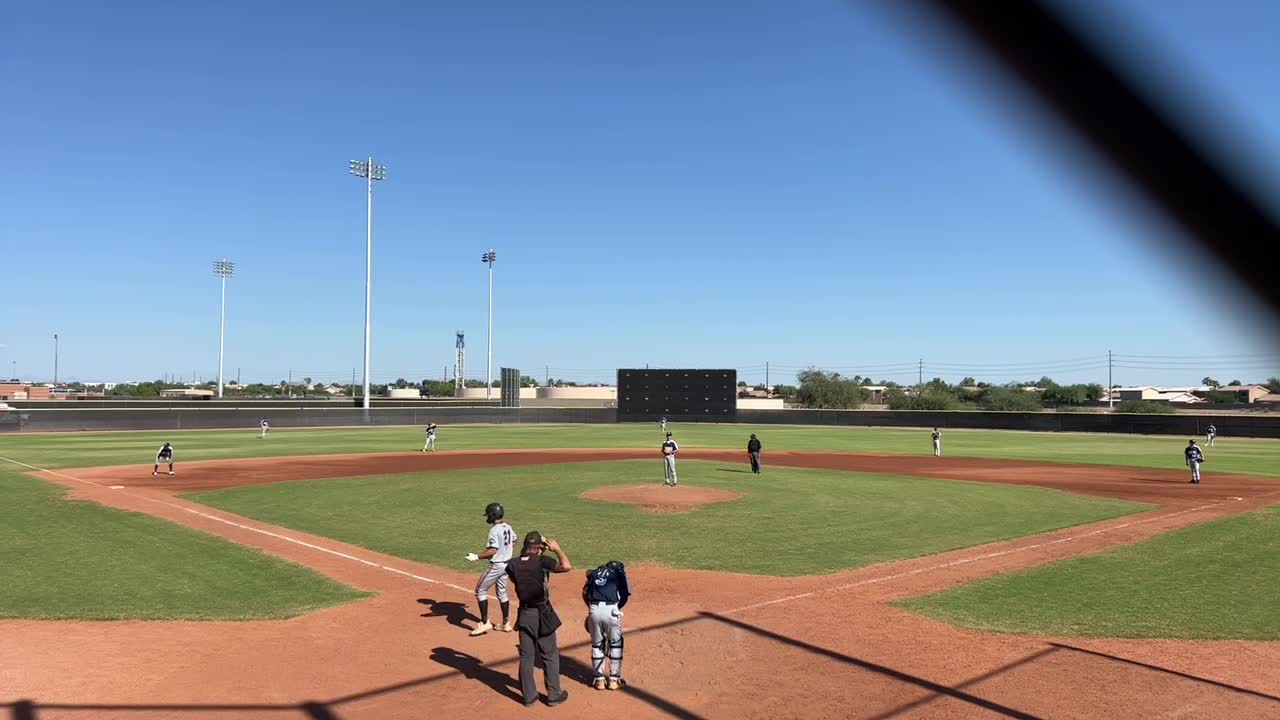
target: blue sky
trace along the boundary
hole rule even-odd
[[[1104,381],[1107,349],[1135,357],[1115,382],[1193,383],[1206,373],[1249,381],[1280,372],[1276,343],[1208,268],[1159,244],[1164,229],[1141,219],[1073,146],[1058,143],[989,78],[870,3],[307,3],[99,3],[54,1],[9,6],[0,58],[0,136],[8,168],[0,179],[0,221],[7,300],[0,309],[0,363],[27,379],[52,376],[53,333],[61,336],[60,376],[90,380],[217,375],[218,286],[209,264],[223,255],[238,263],[228,291],[227,369],[249,380],[349,380],[362,355],[365,193],[346,161],[372,154],[389,169],[375,196],[373,379],[439,377],[453,360],[453,330],[467,331],[469,376],[483,377],[488,293],[481,252],[496,248],[494,366],[518,366],[530,374],[605,381],[617,366],[735,366],[755,382],[770,361],[775,382],[808,365],[910,381],[908,365],[924,357],[927,375],[1003,380],[1051,375],[1065,381]],[[1235,144],[1253,146],[1251,162],[1272,172],[1280,166],[1280,6],[1265,1],[1217,5],[1179,0],[1122,4],[1108,11],[1181,59],[1166,69],[1223,118]]]

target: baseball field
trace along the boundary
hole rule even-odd
[[[678,425],[680,486],[663,487],[656,425],[441,427],[436,452],[422,454],[422,428],[403,427],[228,431],[31,434],[0,437],[0,553],[7,573],[0,590],[0,704],[16,718],[405,718],[559,714],[564,717],[913,718],[988,717],[1280,718],[1280,441],[1222,438],[1206,452],[1203,484],[1191,485],[1181,455],[1187,438],[947,430],[937,459],[926,430]],[[485,546],[483,508],[500,501],[518,533],[536,529],[561,542],[576,570],[552,578],[569,702],[555,708],[520,706],[514,635],[468,636],[478,619],[473,588],[482,566],[463,558]],[[589,645],[581,626],[582,571],[614,559],[626,562],[635,594],[626,611],[626,687],[620,692],[592,690]],[[155,451],[166,440],[176,447],[176,475],[151,475]],[[744,449],[750,431],[764,442],[764,473],[750,474]]]

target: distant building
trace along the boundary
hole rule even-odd
[[[1112,399],[1123,402],[1136,401],[1149,401],[1182,404],[1191,404],[1205,402],[1204,398],[1197,396],[1194,392],[1200,388],[1161,388],[1149,386],[1127,388],[1116,388],[1111,391]]]
[[[176,388],[174,389],[162,389],[159,396],[164,399],[205,400],[210,400],[215,396],[215,391],[210,389],[196,388]]]
[[[0,382],[0,400],[47,400],[52,398],[49,386],[18,382]]]
[[[1235,393],[1236,397],[1235,402],[1240,403],[1255,403],[1260,398],[1270,394],[1270,390],[1266,386],[1260,385],[1239,385],[1235,386],[1223,386],[1216,388],[1198,388],[1193,391],[1200,395],[1204,395],[1211,391]]]

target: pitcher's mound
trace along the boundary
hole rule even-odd
[[[596,487],[583,493],[579,497],[588,500],[619,503],[634,505],[653,512],[678,512],[691,510],[707,504],[733,501],[741,497],[740,493],[711,488],[679,485],[674,487],[657,484],[645,485]]]

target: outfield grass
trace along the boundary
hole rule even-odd
[[[487,502],[502,501],[512,524],[520,534],[536,528],[562,541],[576,564],[593,565],[615,558],[628,562],[652,560],[679,567],[775,575],[815,574],[938,552],[1110,518],[1145,509],[1146,505],[1036,488],[894,476],[771,467],[760,477],[717,463],[687,461],[681,464],[682,483],[744,492],[743,499],[677,514],[656,514],[625,505],[580,500],[576,495],[592,487],[661,482],[659,462],[622,461],[296,481],[193,494],[192,499],[230,512],[340,540],[393,555],[460,569],[475,569],[462,555],[483,549],[487,528],[481,514]]]
[[[285,618],[367,596],[317,573],[243,546],[142,514],[112,509],[90,502],[64,500],[65,489],[17,472],[0,469],[0,553],[3,557],[4,582],[0,584],[0,618],[113,620],[120,619],[240,620]]]
[[[150,464],[159,445],[167,439],[176,445],[179,460],[416,450],[422,446],[423,430],[412,427],[275,429],[265,441],[259,439],[256,427],[243,430],[0,435],[0,455],[46,468],[125,464]],[[1184,437],[951,430],[944,433],[944,450],[948,456],[988,457],[1042,461],[1110,464],[1183,470]],[[764,442],[766,463],[770,450],[864,451],[924,455],[932,452],[927,429],[849,428],[690,424],[672,426],[682,447],[744,448],[748,434],[755,431]],[[661,438],[657,425],[537,425],[445,426],[439,431],[439,449],[656,447]],[[1206,474],[1225,472],[1280,476],[1280,441],[1220,438],[1216,447],[1207,449]]]
[[[1280,507],[1271,507],[1182,529],[1103,554],[1071,559],[1008,575],[982,580],[941,592],[898,602],[901,607],[944,621],[980,630],[1015,633],[1099,637],[1280,640],[1280,609],[1276,602],[1277,579],[1280,575]]]

